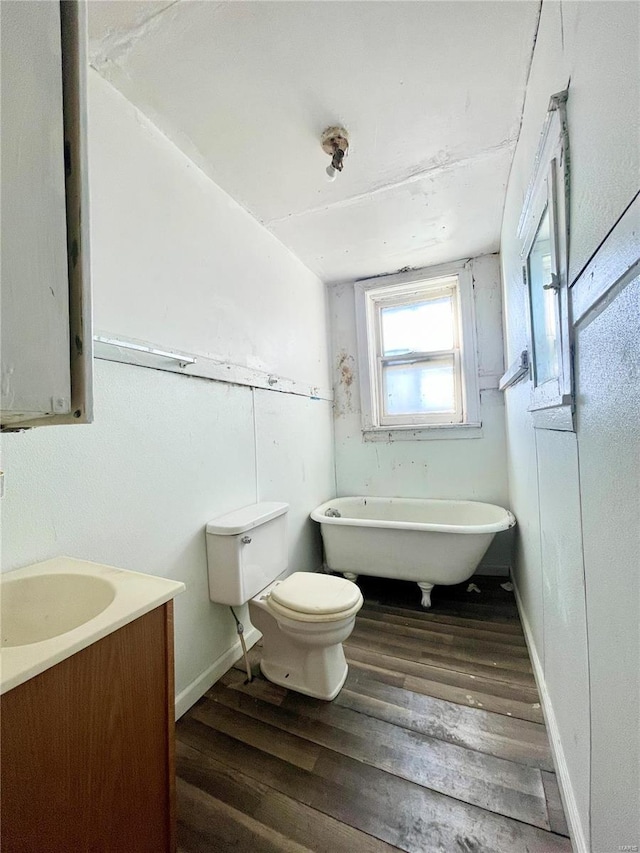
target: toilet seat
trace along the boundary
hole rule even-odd
[[[306,572],[295,572],[283,581],[273,586],[267,598],[267,604],[272,613],[300,622],[331,622],[349,618],[359,611],[363,602],[362,594],[355,584],[342,578]]]

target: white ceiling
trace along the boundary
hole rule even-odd
[[[461,0],[410,2],[332,2],[321,0],[223,2],[192,0],[145,2],[91,1],[90,5],[90,50],[93,65],[227,192],[258,219],[325,281],[347,280],[497,251],[506,183],[520,124],[525,88],[539,12],[539,0]],[[319,145],[322,130],[336,123],[347,127],[352,145],[342,174],[329,184],[323,171],[330,161]]]

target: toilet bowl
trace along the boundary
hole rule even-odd
[[[332,700],[337,696],[345,681],[348,670],[342,644],[352,632],[356,615],[363,603],[361,592],[355,584],[338,577],[299,572],[273,584],[249,602],[249,612],[252,623],[263,635],[263,653],[260,663],[261,672],[268,680],[309,696],[325,700]]]
[[[250,620],[263,635],[261,671],[270,681],[315,698],[331,700],[338,694],[347,676],[347,667],[342,644],[354,628],[356,614],[364,603],[359,588],[352,582],[343,578],[308,572],[296,572],[280,580],[287,567],[286,516],[288,504],[271,502],[251,505],[212,520],[206,529],[209,593],[212,601],[233,606],[248,603]]]

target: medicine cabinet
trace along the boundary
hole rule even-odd
[[[92,419],[92,345],[89,259],[86,100],[86,7],[84,2],[19,2],[11,0],[0,4],[2,65],[2,145],[1,248],[2,255],[1,322],[1,423],[3,430],[50,424],[89,423]]]
[[[523,280],[526,290],[532,386],[530,409],[534,427],[573,431],[573,401],[571,350],[571,323],[568,290],[569,212],[569,149],[566,113],[567,91],[552,96],[531,180],[519,226]]]

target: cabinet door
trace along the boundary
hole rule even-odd
[[[76,3],[62,5],[48,0],[4,0],[0,5],[2,67],[1,202],[1,393],[2,425],[15,426],[90,420],[74,386],[73,367],[78,348],[91,350],[90,328],[77,333],[87,323],[88,312],[83,310],[78,285],[88,290],[87,241],[80,236],[80,210],[86,223],[88,210],[81,202],[79,175],[84,154],[79,144],[85,127],[78,106],[81,93],[78,84],[85,74],[81,27],[83,8]],[[80,383],[86,391],[85,377],[80,375]]]
[[[0,823],[0,849],[5,853],[173,853],[175,849],[175,790],[173,640],[173,604],[169,601],[1,696],[0,733],[2,744],[0,783],[2,819]]]

